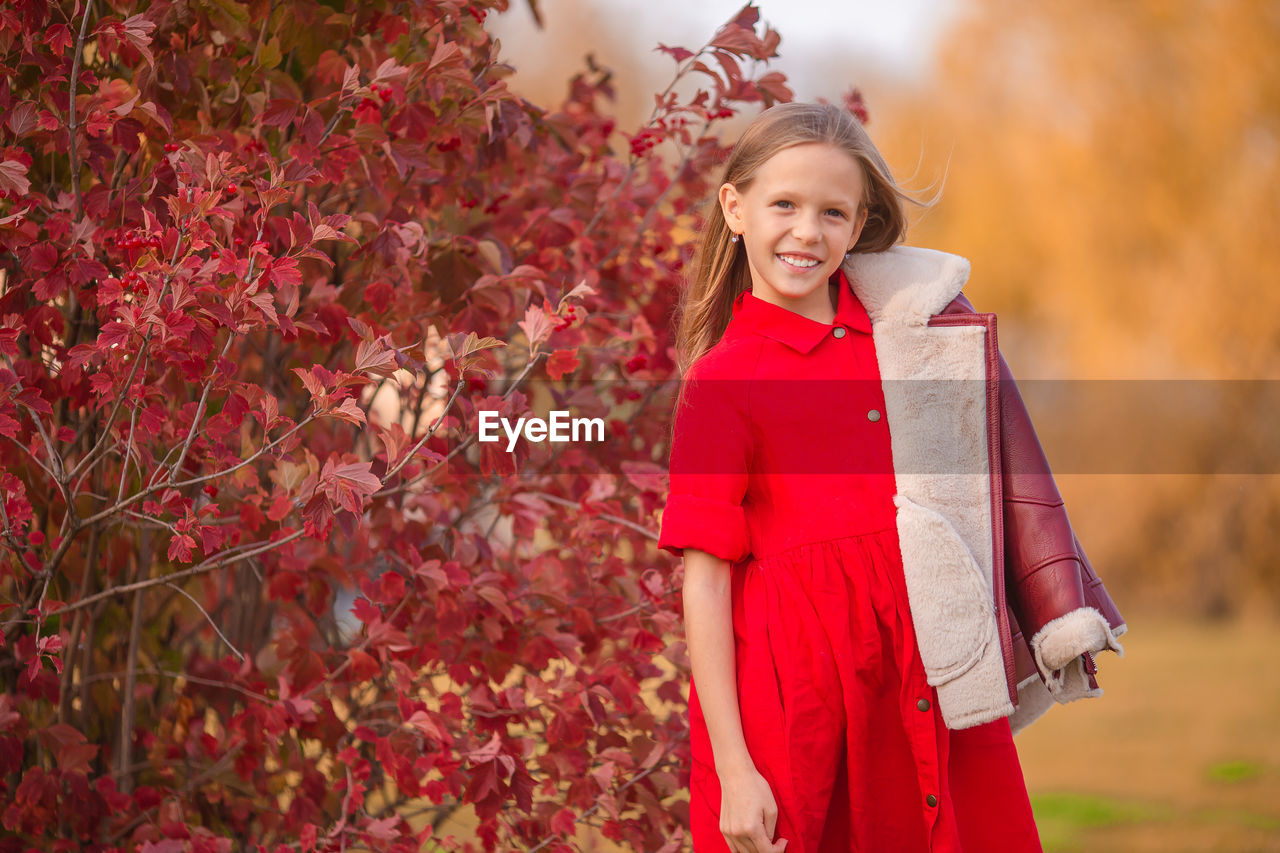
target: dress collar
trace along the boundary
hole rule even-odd
[[[866,311],[854,293],[843,270],[839,269],[831,276],[837,285],[837,306],[833,324],[824,324],[759,298],[750,291],[744,291],[737,296],[733,305],[733,323],[745,331],[755,331],[805,354],[809,353],[837,326],[868,334],[872,331],[870,320]]]

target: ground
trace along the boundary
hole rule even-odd
[[[1280,647],[1280,625],[1258,621],[1205,625],[1125,611],[1131,633],[1121,638],[1127,656],[1102,655],[1098,675],[1106,695],[1054,708],[1015,739],[1046,853],[1125,851],[1280,851],[1280,668],[1274,656]]]

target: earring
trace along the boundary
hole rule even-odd
[[[850,249],[844,254],[845,260],[851,259],[854,253],[854,249]]]
[[[740,234],[734,233],[731,237],[731,243],[735,244],[739,242]]]

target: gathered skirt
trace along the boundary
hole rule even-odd
[[[737,690],[744,737],[753,762],[772,789],[779,811],[774,840],[788,838],[787,853],[926,853],[1033,853],[1042,849],[1007,719],[953,732],[945,727],[917,649],[895,528],[804,545],[733,566],[732,598]],[[690,820],[694,853],[720,853],[729,849],[719,829],[721,790],[695,683],[688,698],[691,741]]]

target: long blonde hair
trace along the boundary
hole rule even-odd
[[[722,180],[715,185],[716,190],[727,181],[741,193],[748,188],[758,169],[779,151],[804,143],[828,143],[848,153],[863,167],[867,221],[852,251],[860,253],[884,251],[906,238],[907,223],[904,202],[926,206],[897,187],[887,165],[858,120],[849,111],[834,104],[782,103],[763,111],[745,130],[727,160]],[[701,237],[695,250],[691,280],[680,301],[676,338],[677,366],[682,375],[721,338],[728,324],[736,296],[752,287],[745,249],[741,243],[734,243],[716,196],[709,200]]]

